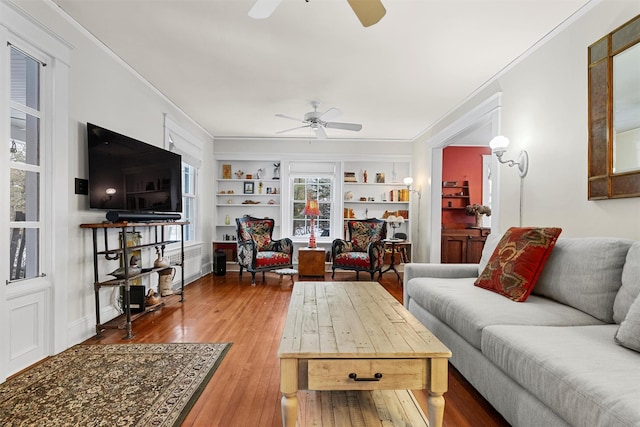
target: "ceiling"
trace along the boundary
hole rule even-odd
[[[363,124],[361,132],[326,129],[330,139],[387,140],[413,140],[589,1],[581,0],[383,0],[387,12],[380,22],[366,29],[361,25],[346,0],[283,0],[271,17],[259,21],[247,16],[254,0],[52,0],[101,41],[213,136],[217,138],[268,138],[309,137],[314,134],[308,129],[280,134],[276,132],[297,126],[296,122],[275,116],[276,113],[302,118],[311,108],[311,100],[320,102],[320,112],[336,106],[343,113],[333,121]]]

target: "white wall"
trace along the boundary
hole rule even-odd
[[[525,149],[529,152],[530,166],[523,187],[523,226],[558,226],[563,228],[563,236],[617,236],[640,240],[640,198],[594,201],[587,201],[587,159],[588,155],[587,98],[587,47],[608,33],[640,13],[640,2],[604,0],[597,3],[558,34],[477,93],[467,102],[443,120],[417,143],[416,150],[427,144],[431,136],[496,92],[502,92],[501,132],[512,141],[504,158],[515,159],[520,150]],[[520,180],[516,171],[503,165],[499,175],[500,185],[500,232],[519,224],[519,209]]]
[[[16,5],[57,36],[71,45],[69,111],[70,125],[68,186],[61,190],[70,193],[67,224],[70,247],[67,257],[69,268],[68,293],[68,342],[69,346],[93,335],[95,323],[93,291],[93,274],[91,233],[78,227],[82,223],[102,222],[105,218],[103,211],[89,211],[88,206],[88,197],[74,194],[74,177],[87,178],[86,123],[91,122],[154,145],[162,147],[164,140],[164,113],[205,143],[204,159],[213,159],[213,138],[193,122],[179,109],[144,81],[87,33],[61,13],[57,7],[45,1],[15,0]],[[211,217],[203,211],[202,220],[198,227],[205,242],[211,242]],[[210,168],[203,168],[201,182],[211,182],[212,177]],[[210,206],[213,198],[207,193],[201,205]],[[208,258],[210,251],[202,251]]]

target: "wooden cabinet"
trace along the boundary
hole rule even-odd
[[[152,222],[138,223],[122,222],[120,223],[101,223],[81,224],[80,228],[91,229],[93,241],[94,288],[96,324],[96,334],[100,335],[103,330],[109,328],[126,329],[126,339],[132,338],[132,321],[138,317],[156,309],[164,304],[162,296],[159,303],[151,306],[144,306],[145,287],[134,284],[143,277],[175,267],[180,267],[181,277],[181,286],[176,295],[180,296],[180,301],[184,301],[184,227],[189,222]],[[157,248],[163,257],[165,246],[173,243],[180,243],[180,256],[178,262],[173,263],[168,267],[152,268],[143,266],[138,274],[129,273],[128,266],[130,256],[146,248]],[[100,290],[104,287],[120,287],[122,294],[122,309],[124,313],[108,322],[101,324],[100,311]],[[118,261],[124,268],[123,278],[112,278],[104,280],[105,273],[100,274],[99,267],[99,259],[100,255],[110,261]],[[137,242],[133,244],[127,240],[127,234],[136,233],[140,229],[148,229],[147,243]],[[164,237],[170,233],[165,228],[169,226],[180,227],[180,240],[171,240]],[[109,233],[113,230],[120,232],[119,244],[114,247],[109,247]],[[131,297],[135,294],[138,298],[143,297],[142,301],[133,314]],[[99,249],[100,241],[103,249]],[[103,235],[99,236],[100,229]]]
[[[490,232],[489,228],[467,228],[465,229],[443,229],[441,243],[441,263],[479,263],[486,239]]]
[[[325,261],[326,257],[324,248],[300,248],[298,254],[298,277],[309,276],[325,276]]]

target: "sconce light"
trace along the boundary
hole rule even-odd
[[[419,199],[421,199],[421,188],[416,189],[412,189],[411,187],[413,183],[413,178],[409,177],[405,177],[403,181],[407,188],[410,192],[413,192],[418,194]]]
[[[506,164],[510,167],[518,166],[519,174],[523,179],[525,177],[528,171],[528,154],[526,150],[522,150],[519,155],[517,161],[511,160],[503,160],[502,157],[506,150],[509,144],[509,139],[503,136],[496,136],[491,140],[489,144],[491,149],[496,155],[500,163]]]
[[[311,248],[317,248],[314,229],[315,227],[315,216],[319,216],[321,213],[318,204],[317,200],[313,200],[309,199],[306,203],[305,207],[302,212],[303,215],[311,217],[311,232],[308,247]]]
[[[104,207],[106,206],[108,202],[110,202],[114,194],[116,194],[117,190],[114,188],[110,187],[105,190],[106,197],[103,198],[102,203],[102,207]]]

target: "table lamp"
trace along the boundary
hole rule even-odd
[[[305,207],[302,212],[303,215],[311,217],[311,232],[308,247],[311,248],[317,248],[314,231],[315,227],[315,217],[321,215],[319,208],[317,200],[307,200]]]

